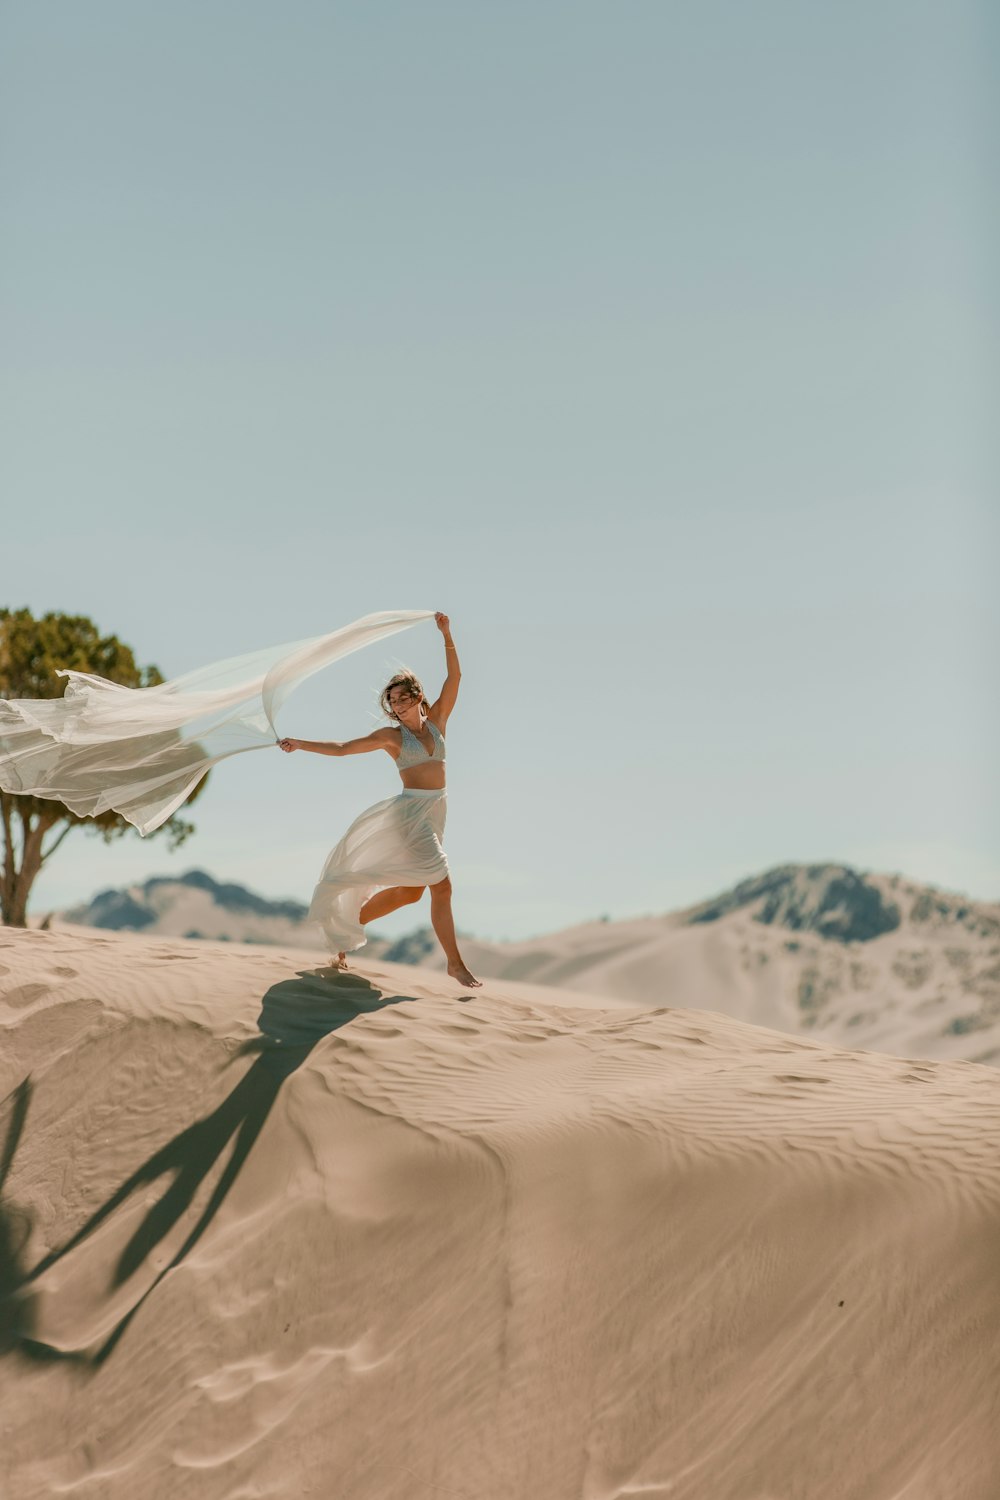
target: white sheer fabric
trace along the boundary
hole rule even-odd
[[[327,665],[367,645],[434,616],[434,610],[376,612],[326,635],[263,649],[206,666],[155,687],[130,689],[97,676],[71,670],[57,672],[69,680],[62,699],[0,700],[0,787],[8,792],[58,800],[81,816],[94,816],[113,808],[145,836],[166,821],[210,768],[232,754],[276,746],[275,715],[297,685]]]

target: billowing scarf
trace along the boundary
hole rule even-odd
[[[69,679],[62,699],[0,700],[0,786],[7,792],[58,800],[80,816],[94,816],[113,808],[145,836],[167,820],[210,768],[227,757],[248,750],[274,747],[278,738],[273,722],[280,707],[301,682],[336,660],[396,632],[433,617],[433,610],[375,612],[327,635],[262,649],[203,667],[157,686],[133,689],[87,673],[62,669],[56,674]]]

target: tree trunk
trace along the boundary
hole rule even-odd
[[[13,904],[16,875],[12,827],[13,799],[6,793],[0,791],[0,814],[2,814],[4,839],[4,863],[2,875],[0,879],[0,916],[4,925],[11,925],[10,914]]]
[[[27,924],[27,905],[31,887],[42,865],[42,842],[47,829],[59,819],[39,816],[34,823],[30,813],[17,809],[22,824],[22,843],[20,869],[15,867],[11,820],[12,805],[6,794],[3,798],[3,816],[5,847],[4,869],[0,887],[0,903],[4,925],[25,928]]]

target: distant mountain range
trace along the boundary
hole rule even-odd
[[[103,890],[86,903],[53,914],[53,920],[117,931],[142,931],[154,935],[299,947],[323,951],[323,935],[317,926],[305,923],[307,907],[298,901],[271,901],[236,883],[221,883],[205,872],[196,869],[179,876],[152,877],[141,884]]]
[[[645,1007],[682,1006],[716,1011],[788,1032],[808,1032],[850,1047],[982,1062],[1000,1063],[1000,904],[976,902],[892,875],[862,873],[844,865],[789,865],[744,880],[726,892],[682,911],[623,921],[597,921],[522,942],[497,944],[463,937],[463,955],[479,976],[524,980],[614,997]],[[184,938],[261,943],[323,951],[322,935],[297,901],[268,901],[237,884],[220,882],[195,869],[180,877],[157,877],[123,890],[103,890],[88,903],[53,915],[53,921]],[[428,926],[392,942],[372,937],[360,958],[443,968],[443,956]]]

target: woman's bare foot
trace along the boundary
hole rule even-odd
[[[348,966],[347,961],[346,953],[342,951],[337,954],[336,958],[331,957],[330,966],[339,970],[346,970]]]
[[[448,975],[466,987],[481,987],[481,982],[473,976],[463,963],[459,962],[448,963],[447,969]]]

